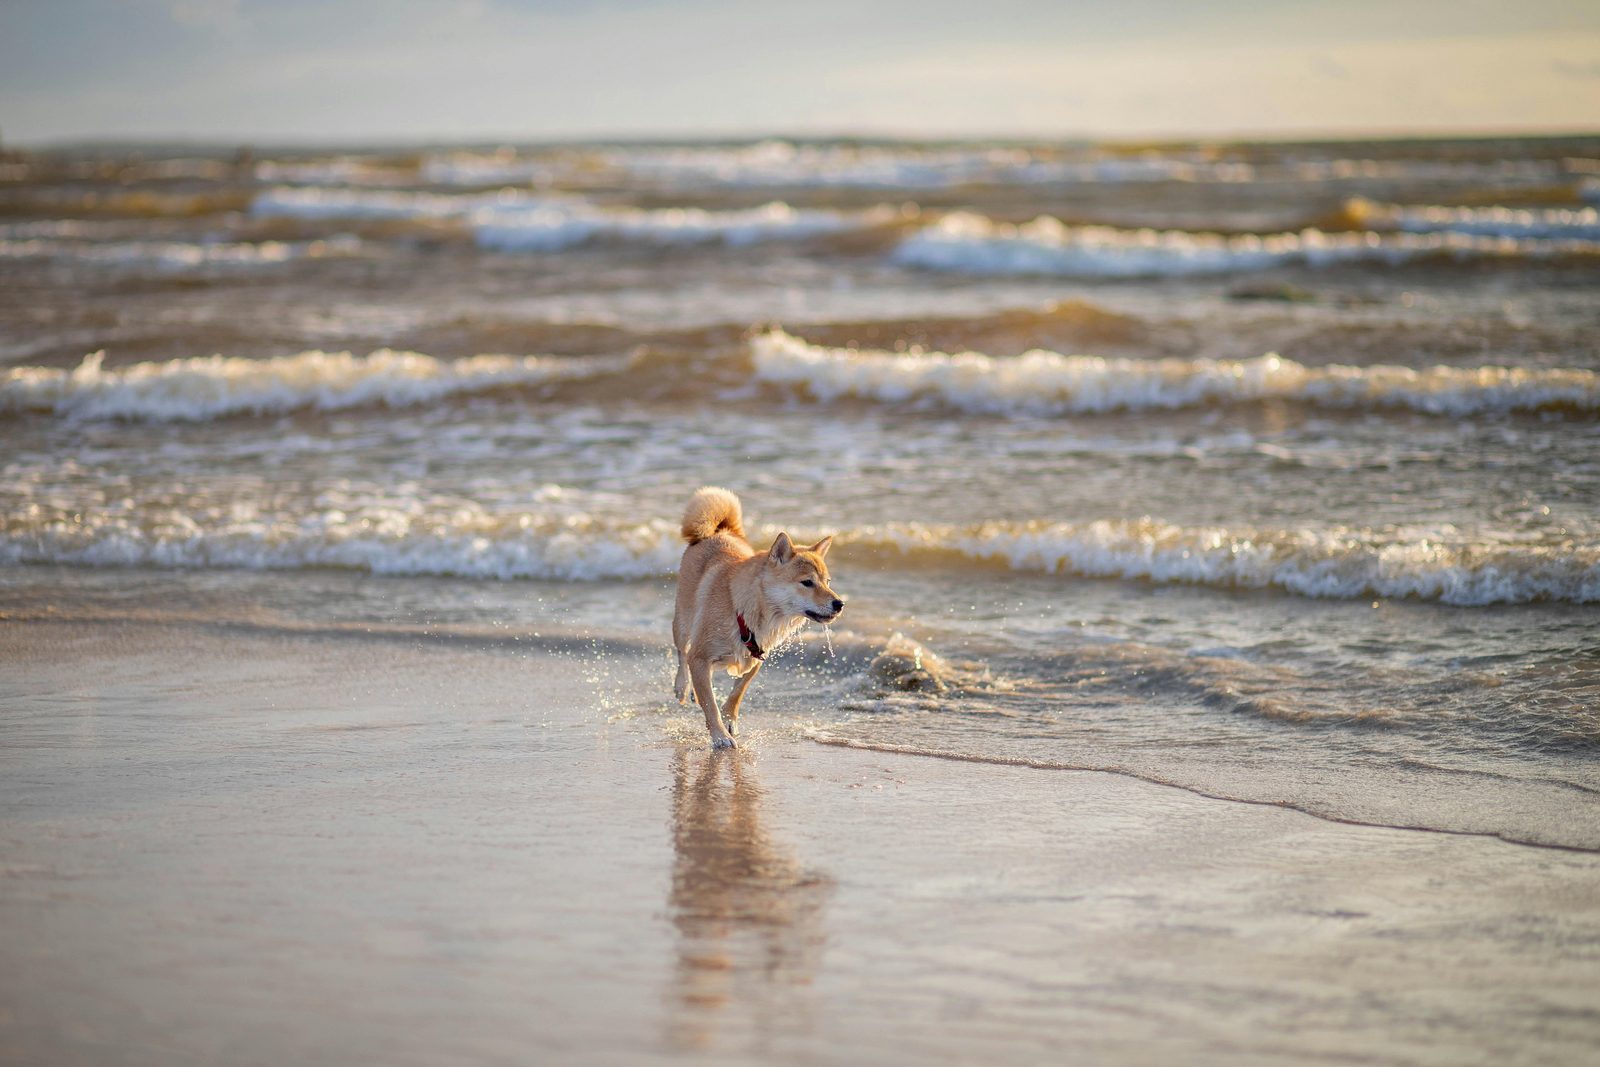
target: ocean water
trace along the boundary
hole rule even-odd
[[[844,141],[209,152],[160,146],[6,156],[0,163],[0,605],[9,617],[98,618],[370,633],[383,640],[550,643],[662,649],[661,703],[628,710],[681,732],[666,656],[678,517],[690,491],[709,482],[737,490],[756,536],[837,534],[833,568],[852,605],[829,635],[811,631],[777,658],[745,705],[754,724],[839,744],[1056,768],[1099,768],[1340,820],[1496,836],[1529,844],[1600,851],[1600,139],[1250,145],[923,144]]]

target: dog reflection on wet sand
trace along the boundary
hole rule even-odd
[[[674,766],[673,801],[674,868],[668,908],[679,934],[678,960],[669,1013],[675,1044],[694,1049],[737,1040],[743,1030],[754,1036],[802,1024],[803,1002],[794,997],[795,988],[809,985],[821,952],[823,910],[833,884],[825,875],[804,869],[788,850],[770,836],[762,824],[763,793],[750,755],[737,751],[678,753]]]

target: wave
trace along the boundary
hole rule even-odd
[[[349,237],[303,242],[222,242],[120,241],[93,243],[40,237],[17,240],[0,240],[0,260],[40,260],[63,261],[113,268],[144,268],[160,271],[184,271],[208,267],[241,268],[268,266],[299,260],[359,255],[363,246],[359,240]]]
[[[1350,262],[1400,263],[1424,257],[1513,258],[1600,255],[1600,241],[1496,237],[1454,232],[1381,234],[1376,232],[1328,233],[1315,229],[1274,234],[1229,236],[1183,231],[1134,230],[1100,226],[1071,226],[1047,215],[1021,225],[998,222],[971,212],[955,212],[912,235],[899,245],[892,257],[902,265],[927,269],[982,274],[1037,274],[1100,277],[1124,277],[1205,274],[1255,270],[1284,265],[1324,266]]]
[[[1346,203],[1346,212],[1364,226],[1420,233],[1448,232],[1473,235],[1516,238],[1570,239],[1600,242],[1600,210],[1593,208],[1540,208],[1421,206],[1385,204],[1356,197]]]
[[[415,175],[389,162],[355,157],[333,157],[312,161],[279,161],[267,160],[255,163],[253,173],[257,180],[292,185],[323,186],[339,186],[344,185],[367,186],[399,185],[413,179]]]
[[[468,195],[397,191],[278,187],[258,193],[249,206],[251,213],[257,217],[314,220],[431,220],[467,218],[480,211],[519,207],[535,202],[529,195],[508,190],[497,193]]]
[[[22,367],[0,371],[0,413],[40,412],[80,419],[118,419],[152,421],[201,421],[228,415],[278,413],[304,409],[334,410],[376,404],[399,408],[464,393],[606,373],[618,368],[616,360],[482,355],[451,361],[412,352],[381,350],[365,356],[317,351],[259,360],[216,355],[103,369],[103,353],[91,354],[77,368]]]
[[[508,149],[489,153],[462,151],[428,156],[423,159],[420,170],[423,179],[435,185],[482,187],[516,184],[549,185],[567,175],[568,171],[551,160],[523,158]]]
[[[262,513],[251,503],[224,504],[196,513],[168,507],[80,508],[35,504],[0,518],[0,563],[264,569],[349,568],[378,574],[579,580],[628,579],[672,575],[682,550],[675,525],[663,519],[632,521],[575,510],[493,512],[453,498],[435,503],[404,501],[293,513]],[[1278,530],[1249,527],[1181,527],[1145,518],[1074,523],[989,523],[973,526],[896,523],[834,531],[840,552],[859,563],[984,564],[1047,574],[1188,584],[1228,589],[1271,589],[1312,598],[1413,598],[1469,607],[1535,601],[1600,602],[1600,544],[1542,545],[1469,541],[1348,528]],[[759,544],[776,535],[776,526],[751,532]],[[560,504],[561,490],[548,486],[540,493]]]
[[[883,208],[857,212],[797,209],[779,201],[750,209],[713,211],[695,208],[603,208],[582,200],[555,197],[541,198],[510,190],[484,195],[454,195],[314,189],[279,189],[260,194],[251,209],[257,216],[323,219],[458,221],[470,229],[478,246],[499,251],[556,251],[599,239],[675,244],[719,241],[734,246],[770,240],[797,239],[885,225],[899,216],[895,209]]]
[[[996,562],[1017,570],[1249,589],[1274,589],[1314,598],[1406,597],[1469,606],[1551,600],[1584,603],[1600,602],[1600,544],[1546,546],[1444,541],[1341,528],[1284,530],[1213,527],[1186,528],[1147,519],[1074,523],[989,524],[969,529],[913,524],[863,528],[840,537],[844,545],[888,548],[903,554]]]
[[[756,375],[765,381],[799,387],[823,402],[847,396],[890,403],[930,403],[981,414],[1036,415],[1179,408],[1219,403],[1281,399],[1338,409],[1401,408],[1440,415],[1561,410],[1588,413],[1600,412],[1600,373],[1580,369],[1462,368],[1440,366],[1419,370],[1397,366],[1331,366],[1314,368],[1271,354],[1245,360],[1183,359],[1140,360],[1032,351],[1015,358],[996,358],[977,353],[897,352],[819,347],[777,330],[751,340]]]
[[[459,505],[421,513],[398,508],[365,508],[355,512],[331,510],[301,516],[195,515],[171,508],[140,514],[90,510],[64,514],[27,514],[0,519],[0,564],[58,564],[189,569],[297,570],[315,568],[351,569],[380,575],[573,580],[633,579],[672,574],[683,548],[675,525],[664,520],[624,526],[577,515],[494,514]]]
[[[1349,159],[1258,161],[1225,158],[1207,151],[1090,151],[998,145],[943,147],[885,144],[813,144],[771,139],[742,145],[635,148],[602,151],[591,162],[630,179],[682,187],[707,184],[738,187],[832,187],[934,189],[969,184],[1022,185],[1074,184],[1197,183],[1412,181],[1439,183],[1480,182],[1523,183],[1564,178],[1563,167],[1551,161],[1466,161]]]
[[[1308,366],[1271,354],[1245,360],[1112,358],[1034,350],[1015,357],[822,347],[775,329],[750,339],[750,358],[757,380],[794,388],[823,403],[845,398],[1017,417],[1170,409],[1279,399],[1334,410],[1402,409],[1447,416],[1545,411],[1589,415],[1600,411],[1600,373],[1586,370],[1500,367]],[[410,407],[460,395],[603,378],[626,371],[659,385],[682,376],[678,357],[642,350],[630,356],[542,356],[480,355],[451,360],[387,348],[364,356],[317,350],[261,359],[214,355],[105,368],[102,353],[89,354],[76,368],[25,366],[0,370],[0,414],[40,413],[79,420],[189,421],[305,410],[338,410],[365,406]],[[723,368],[732,374],[740,356]]]
[[[697,243],[717,241],[736,246],[781,239],[795,240],[888,224],[896,215],[892,208],[850,213],[828,210],[800,210],[776,201],[753,209],[713,211],[694,208],[644,209],[598,209],[585,206],[552,205],[496,214],[491,220],[474,220],[475,239],[480,246],[501,251],[557,250],[598,238],[664,243]]]
[[[600,161],[631,179],[680,186],[708,184],[737,187],[844,187],[898,189],[930,189],[965,184],[1068,180],[1075,173],[1090,180],[1132,175],[1141,163],[1117,160],[1063,164],[1045,160],[1024,149],[1001,147],[925,148],[799,144],[781,140],[768,140],[743,146],[663,148],[620,150],[603,154]],[[1146,162],[1142,167],[1161,166]]]

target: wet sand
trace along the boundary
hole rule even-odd
[[[665,658],[623,648],[564,655],[511,642],[432,642],[188,626],[5,622],[0,635],[0,1061],[29,1064],[751,1063],[1577,1063],[1600,1051],[1600,856],[1473,837],[1339,825],[1288,810],[1214,800],[1112,774],[1034,770],[839,749],[808,742],[796,721],[753,692],[741,750],[712,754],[695,717],[668,705]]]

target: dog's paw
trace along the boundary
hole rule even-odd
[[[712,740],[712,746],[714,750],[719,749],[728,749],[735,748],[736,744],[734,740],[731,736],[724,736],[722,737],[714,737]]]

